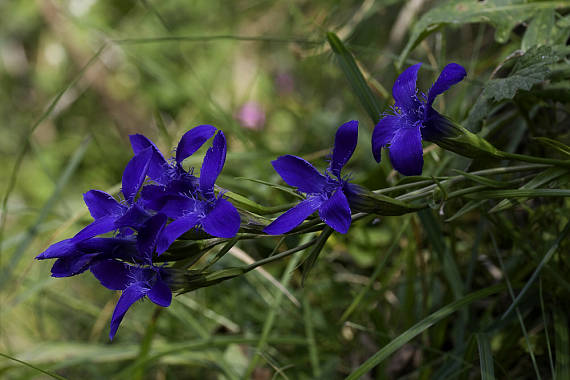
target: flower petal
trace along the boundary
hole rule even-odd
[[[387,115],[382,118],[376,125],[373,131],[372,140],[372,150],[374,157],[377,162],[381,162],[381,149],[387,145],[391,142],[395,134],[398,129],[403,127],[403,121],[401,116],[397,115]]]
[[[321,197],[312,197],[307,199],[306,199],[301,202],[281,215],[265,228],[264,232],[271,235],[277,235],[285,233],[300,225],[304,220],[321,206],[322,202]]]
[[[348,230],[351,223],[351,212],[347,198],[341,188],[339,187],[331,197],[320,206],[319,213],[320,218],[328,225],[336,231],[345,234]]]
[[[126,166],[122,178],[122,191],[126,200],[131,204],[144,181],[148,170],[152,153],[152,148],[147,148],[133,157]]]
[[[411,66],[402,72],[396,80],[393,87],[392,91],[396,106],[404,110],[405,112],[410,111],[415,111],[419,105],[416,95],[416,87],[417,73],[422,63],[418,63],[418,64]]]
[[[167,216],[162,213],[158,213],[146,221],[143,226],[139,230],[137,238],[137,246],[139,250],[143,255],[143,257],[151,261],[154,250],[158,239],[167,221]]]
[[[421,140],[420,127],[404,127],[397,131],[390,145],[390,159],[393,167],[399,172],[405,175],[421,175],[423,164],[423,154]]]
[[[208,150],[204,158],[200,174],[200,190],[205,197],[210,198],[214,198],[214,184],[224,165],[226,157],[226,140],[222,131],[219,131],[214,138],[212,145]]]
[[[314,168],[312,164],[299,157],[291,155],[284,155],[271,162],[274,168],[287,184],[298,188],[300,192],[311,193],[320,193],[327,183],[326,178]]]
[[[102,234],[115,230],[117,228],[115,224],[116,218],[115,214],[107,216],[96,219],[90,224],[77,233],[72,239],[75,241],[79,241],[88,239],[96,236]]]
[[[146,295],[152,302],[158,305],[163,307],[167,307],[171,304],[172,296],[172,292],[168,286],[164,281],[158,279]]]
[[[128,287],[123,291],[119,300],[114,310],[111,322],[109,338],[110,337],[111,341],[115,335],[120,324],[123,318],[130,306],[138,300],[144,297],[147,290],[143,287],[141,283],[138,282],[133,284]]]
[[[130,141],[133,151],[137,155],[142,151],[150,147],[153,151],[147,175],[154,180],[159,181],[164,171],[165,167],[168,167],[168,163],[160,151],[154,143],[143,135],[139,134],[134,134],[129,136]]]
[[[66,239],[59,242],[55,243],[51,245],[43,252],[35,258],[39,260],[66,257],[78,252],[77,246],[77,242],[72,239]]]
[[[157,247],[157,252],[159,255],[166,251],[173,242],[180,236],[191,229],[197,224],[199,220],[199,216],[196,214],[189,214],[176,220],[167,225],[163,230],[158,240]]]
[[[213,236],[224,238],[230,238],[236,235],[240,226],[240,217],[234,205],[227,200],[219,198],[214,207],[206,216],[202,221],[202,227],[204,231]]]
[[[195,208],[196,204],[196,200],[183,195],[172,195],[164,197],[164,205],[158,210],[174,220],[189,212],[192,212]]]
[[[121,217],[117,219],[115,223],[117,228],[121,228],[128,227],[132,228],[136,230],[140,228],[147,221],[150,216],[148,212],[137,204],[135,204],[128,208],[125,213]]]
[[[69,256],[57,259],[51,269],[52,277],[68,277],[76,275],[81,273],[85,271],[90,265],[93,259],[100,254],[97,253],[87,254],[82,253],[74,256]]]
[[[453,85],[463,80],[467,74],[465,69],[460,65],[456,63],[451,63],[446,65],[435,82],[430,89],[428,95],[428,104],[431,105],[437,96],[442,93],[446,91]]]
[[[90,269],[93,275],[99,280],[102,285],[111,290],[122,290],[126,288],[130,279],[129,272],[129,265],[120,261],[112,260],[104,260],[90,266]]]
[[[178,144],[176,151],[176,159],[177,163],[181,163],[185,159],[190,156],[194,153],[209,139],[213,136],[216,131],[216,128],[210,125],[200,125],[191,129],[183,135]]]
[[[92,217],[95,219],[109,215],[121,214],[124,208],[124,206],[114,199],[114,197],[107,193],[102,191],[96,190],[91,190],[83,194],[84,201],[87,206]]]
[[[348,161],[352,155],[356,147],[358,138],[358,121],[354,120],[346,123],[339,127],[336,133],[330,168],[333,175],[340,178],[340,173],[342,168]]]

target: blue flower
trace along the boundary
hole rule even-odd
[[[449,127],[444,117],[432,108],[432,104],[437,96],[446,91],[453,85],[461,81],[466,75],[465,69],[459,64],[451,63],[446,66],[428,92],[427,96],[416,89],[417,75],[421,62],[408,68],[399,76],[394,84],[392,92],[395,100],[394,115],[385,115],[374,128],[372,139],[372,151],[377,162],[381,161],[381,148],[390,146],[390,159],[394,169],[405,175],[421,175],[423,164],[422,139],[432,141],[441,138]]]
[[[168,162],[161,153],[153,142],[144,136],[139,134],[131,135],[130,138],[132,148],[136,155],[148,149],[152,149],[152,155],[150,161],[148,172],[148,176],[156,183],[154,184],[145,186],[141,192],[141,200],[145,207],[158,211],[160,211],[169,200],[175,199],[180,195],[195,196],[199,186],[199,179],[190,172],[185,171],[182,166],[183,160],[195,153],[203,144],[215,134],[216,128],[210,125],[201,125],[191,129],[183,135],[177,146],[175,156]]]
[[[100,281],[102,285],[112,290],[121,290],[122,293],[112,315],[109,337],[113,339],[122,320],[128,309],[137,301],[146,297],[159,306],[166,307],[170,305],[172,298],[172,292],[168,285],[167,280],[168,276],[166,270],[162,268],[154,266],[145,267],[127,264],[127,263],[115,260],[105,260],[91,266],[91,271],[96,278]]]
[[[240,226],[240,216],[234,206],[220,194],[216,197],[214,190],[214,184],[224,165],[226,156],[226,140],[223,132],[219,131],[214,138],[212,146],[207,152],[204,158],[200,174],[198,187],[195,193],[186,193],[170,194],[160,210],[175,220],[165,227],[159,239],[157,249],[158,254],[163,253],[179,237],[186,232],[194,228],[200,228],[210,235],[225,238],[230,238],[236,235]]]
[[[274,235],[286,233],[300,224],[310,215],[318,210],[320,218],[333,229],[341,233],[347,233],[351,223],[351,211],[347,197],[350,197],[350,185],[347,180],[341,177],[341,170],[351,157],[356,147],[358,134],[358,121],[351,121],[342,125],[337,131],[330,164],[324,175],[317,171],[310,163],[299,157],[291,155],[282,156],[271,162],[274,168],[287,184],[296,187],[299,191],[307,194],[306,199],[280,216],[265,228],[264,232]]]

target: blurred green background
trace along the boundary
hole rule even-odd
[[[410,26],[434,4],[430,1],[272,0],[162,1],[40,0],[36,1],[0,1],[0,187],[6,207],[2,216],[0,316],[0,352],[69,378],[217,379],[243,377],[252,359],[257,357],[253,378],[342,378],[416,321],[454,299],[452,287],[442,278],[443,265],[432,256],[432,244],[416,215],[365,220],[346,235],[334,234],[304,288],[299,274],[285,262],[269,265],[265,275],[258,272],[174,298],[172,306],[161,311],[149,302],[137,303],[128,313],[113,343],[108,341],[108,325],[118,294],[102,287],[89,273],[66,279],[49,278],[51,262],[35,262],[34,257],[55,242],[71,236],[91,221],[81,195],[92,188],[117,192],[125,163],[132,157],[127,135],[140,132],[155,141],[165,155],[171,152],[181,135],[193,126],[212,123],[228,136],[228,158],[219,184],[269,207],[291,199],[268,187],[238,178],[243,177],[281,183],[269,162],[283,153],[300,155],[323,167],[337,127],[349,120],[360,119],[359,146],[348,167],[354,181],[375,190],[394,183],[397,177],[386,160],[377,166],[369,149],[373,125],[350,87],[326,41],[325,33],[334,30],[354,53],[383,109],[389,107],[391,87],[397,73],[394,63],[405,44]],[[514,30],[508,43],[495,43],[493,28],[482,24],[467,24],[435,33],[416,47],[406,64],[424,61],[418,86],[426,90],[444,65],[454,61],[467,67],[468,79],[441,98],[438,109],[463,121],[491,71],[519,46],[524,28]],[[479,358],[471,331],[500,315],[510,300],[505,290],[502,296],[474,306],[473,315],[448,319],[404,346],[368,378],[478,378]],[[440,225],[442,242],[450,247],[465,282],[465,290],[500,282],[502,277],[488,240],[478,261],[476,251],[482,232],[479,213],[470,213],[457,223]],[[499,366],[496,371],[498,378],[526,378],[533,370],[517,319],[509,319],[490,342]],[[551,244],[568,208],[568,202],[545,206],[530,219],[520,220],[522,231],[541,256]],[[424,175],[439,175],[448,167],[465,168],[465,160],[432,147],[425,157]],[[549,367],[540,309],[531,309],[529,329],[541,370]],[[13,360],[0,357],[0,378],[21,379],[48,376]],[[269,238],[239,243],[244,254],[256,260],[268,256],[278,240]],[[347,322],[340,318],[380,264],[385,265]],[[510,269],[528,258],[529,252],[515,250]],[[501,249],[509,249],[512,229],[499,235]],[[199,170],[203,149],[185,163]],[[291,293],[287,298],[274,284],[282,280]],[[512,142],[513,135],[496,134],[496,142]],[[223,265],[241,264],[240,257],[225,257]],[[546,135],[565,133],[557,123]],[[449,217],[462,205],[454,205],[445,211]],[[293,248],[300,240],[288,239],[284,245]],[[259,346],[264,330],[269,334],[265,345]],[[518,142],[526,129],[516,127]],[[556,274],[563,279],[567,264]]]

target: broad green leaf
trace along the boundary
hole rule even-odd
[[[488,335],[483,333],[478,333],[476,335],[479,352],[481,373],[481,380],[491,380],[495,379],[494,373],[494,369],[492,353]]]
[[[362,105],[372,120],[374,124],[378,123],[381,115],[381,108],[376,98],[372,92],[352,55],[339,38],[334,33],[330,32],[327,35],[327,39],[333,51],[338,59],[339,64],[354,92]]]
[[[497,293],[505,289],[505,285],[495,285],[472,293],[445,306],[428,316],[408,329],[390,342],[377,352],[347,377],[346,380],[354,380],[358,379],[378,365],[407,343],[449,315],[476,301]]]
[[[514,67],[506,77],[493,79],[489,80],[485,85],[483,90],[469,114],[467,121],[467,128],[471,130],[475,130],[479,122],[489,114],[491,103],[513,98],[519,91],[528,91],[535,85],[542,82],[549,77],[551,71],[549,66],[559,60],[557,53],[549,46],[532,47],[524,55],[513,58],[514,62]]]
[[[511,30],[517,25],[529,19],[539,11],[549,9],[564,8],[570,5],[565,1],[552,1],[530,2],[526,0],[488,0],[483,2],[479,1],[463,0],[457,1],[451,0],[425,13],[413,27],[408,42],[398,60],[397,67],[401,69],[407,57],[413,48],[432,32],[442,26],[450,24],[461,25],[468,23],[488,23],[495,27],[495,40],[500,43],[507,42]]]
[[[564,44],[570,35],[570,27],[563,27],[559,26],[555,18],[556,12],[553,8],[539,11],[531,21],[524,35],[521,48],[525,51],[529,50],[532,46],[547,45],[553,45]]]

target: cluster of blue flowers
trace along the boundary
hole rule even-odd
[[[57,259],[52,268],[52,277],[73,276],[89,270],[106,288],[123,291],[111,319],[110,337],[112,340],[126,312],[133,303],[146,297],[156,304],[167,308],[172,301],[171,274],[167,266],[156,264],[156,258],[168,250],[172,243],[190,230],[200,230],[213,237],[232,238],[239,232],[241,221],[240,214],[234,205],[223,197],[223,191],[215,192],[215,183],[224,165],[226,157],[226,140],[223,132],[210,125],[200,125],[188,131],[178,143],[174,156],[167,161],[152,141],[139,134],[129,136],[134,155],[125,168],[122,179],[122,198],[119,202],[111,195],[99,190],[92,190],[84,194],[84,199],[94,221],[71,238],[53,244],[36,259]],[[283,155],[272,162],[274,168],[287,184],[306,194],[305,199],[265,227],[264,232],[271,235],[285,234],[295,228],[317,210],[322,221],[336,231],[346,234],[351,224],[351,203],[358,195],[358,186],[352,184],[340,174],[356,148],[358,136],[358,121],[350,121],[338,128],[328,168],[322,174],[304,159],[291,155]],[[420,174],[423,166],[421,139],[435,139],[440,131],[437,121],[442,118],[432,107],[434,98],[465,77],[465,70],[458,64],[447,65],[426,96],[419,97],[415,85],[419,64],[409,68],[400,75],[392,89],[395,100],[394,115],[385,115],[375,127],[372,142],[374,158],[380,162],[380,148],[390,146],[390,159],[395,169],[406,175]],[[213,137],[213,141],[204,158],[199,177],[183,168],[182,163]],[[112,232],[112,237],[99,237]]]

